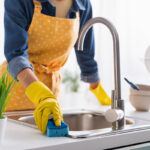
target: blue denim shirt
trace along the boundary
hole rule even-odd
[[[5,0],[5,5],[4,3],[5,9],[4,18],[5,38],[4,49],[4,53],[8,63],[8,71],[15,80],[17,80],[17,76],[19,72],[26,68],[30,68],[30,69],[34,70],[32,65],[29,60],[27,52],[28,48],[27,42],[28,40],[28,36],[27,32],[30,26],[32,19],[34,11],[34,7],[33,0]],[[99,78],[97,64],[94,58],[95,47],[94,42],[94,35],[93,28],[91,28],[88,32],[86,38],[85,37],[84,51],[78,51],[75,43],[75,52],[77,60],[77,61],[81,70],[81,80],[91,83],[91,82],[95,82],[99,81]],[[80,30],[88,20],[92,18],[92,7],[90,1],[91,0],[74,0],[73,4],[68,14],[67,18],[73,18],[77,17],[75,15],[78,10],[80,13]],[[56,7],[48,0],[38,0],[42,3],[42,8],[41,13],[51,16],[55,16],[56,11]]]

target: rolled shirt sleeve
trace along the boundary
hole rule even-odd
[[[91,83],[98,82],[100,80],[99,77],[97,63],[94,59],[95,51],[95,46],[94,33],[93,26],[87,33],[84,42],[84,46],[83,51],[78,51],[77,48],[77,44],[76,42],[75,49],[75,50],[77,61],[79,65],[81,72],[81,80],[85,82]],[[91,4],[89,0],[85,0],[87,1],[84,1],[86,10],[82,11],[80,14],[80,29],[84,26],[87,21],[92,18],[92,8]]]
[[[25,5],[23,0],[22,1],[16,0],[5,0],[4,7],[5,5],[4,20],[5,39],[4,44],[4,52],[6,59],[8,63],[8,68],[7,66],[8,71],[15,80],[17,80],[17,76],[19,72],[26,68],[31,68],[29,69],[33,70],[33,66],[32,65],[29,61],[27,52],[28,48],[27,42],[28,38],[27,29],[28,29],[28,25],[27,18],[29,14],[25,10],[24,8],[27,3]]]

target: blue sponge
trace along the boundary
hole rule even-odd
[[[47,128],[47,136],[50,137],[56,137],[65,136],[69,134],[69,128],[67,124],[61,121],[61,126],[60,127],[56,127],[54,123],[53,119],[49,119],[48,121]]]

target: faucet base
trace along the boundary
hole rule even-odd
[[[124,114],[123,118],[112,123],[112,130],[120,130],[124,128],[125,124],[125,116],[124,118],[125,114]],[[118,104],[117,102],[118,108],[119,109],[120,109],[124,111],[124,100],[117,100]]]

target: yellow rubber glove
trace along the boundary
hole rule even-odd
[[[94,89],[90,88],[90,91],[95,95],[99,102],[103,105],[111,105],[111,99],[107,94],[103,88],[100,82],[99,82],[98,86],[95,88]]]
[[[46,132],[48,120],[50,115],[53,115],[54,122],[56,126],[60,126],[61,124],[61,120],[63,120],[61,109],[58,102],[56,98],[49,88],[41,82],[39,81],[34,81],[36,82],[32,82],[26,89],[25,93],[30,100],[35,104],[37,105],[37,107],[34,112],[34,118],[38,128],[44,134]]]

